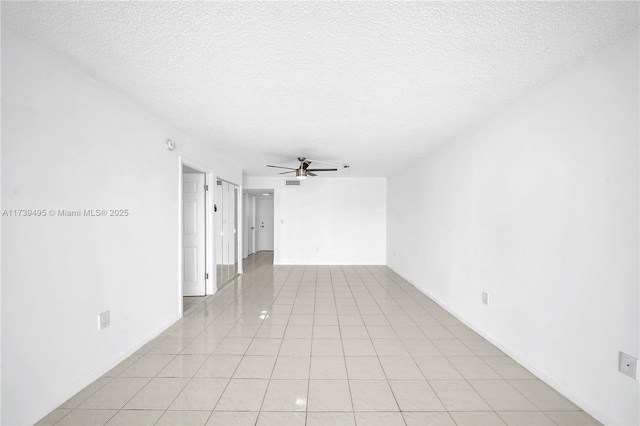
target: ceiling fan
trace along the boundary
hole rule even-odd
[[[286,169],[290,171],[278,173],[281,174],[295,173],[297,179],[301,180],[305,179],[309,176],[319,176],[313,172],[337,171],[337,168],[333,168],[311,169],[309,167],[312,162],[340,166],[343,168],[349,168],[349,165],[343,164],[325,162],[317,160],[313,160],[302,157],[298,157],[298,161],[300,161],[300,165],[298,168],[282,167],[284,166],[267,165],[267,167]]]

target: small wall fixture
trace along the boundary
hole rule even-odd
[[[173,140],[169,139],[168,138],[165,142],[165,145],[168,150],[171,151],[175,149],[175,143]]]

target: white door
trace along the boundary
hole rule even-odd
[[[205,175],[201,173],[183,174],[183,296],[202,296],[206,294],[205,263]]]
[[[238,186],[229,183],[229,236],[230,234],[229,243],[229,267],[228,271],[229,275],[229,279],[231,279],[237,275],[238,257],[238,238],[239,234],[238,229]]]
[[[257,239],[258,251],[274,251],[274,205],[273,198],[257,198],[257,222],[258,232]]]

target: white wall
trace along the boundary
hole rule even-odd
[[[274,189],[274,209],[275,219],[274,242],[274,263],[281,264],[314,265],[365,264],[385,264],[386,218],[386,178],[310,178],[303,181],[300,186],[285,186],[285,178],[262,178],[244,177],[244,187],[248,189],[255,188]]]
[[[249,233],[249,220],[250,202],[248,193],[242,193],[243,213],[242,223],[243,235],[243,243],[242,245],[243,249],[243,253],[242,258],[245,259],[249,254],[248,249],[249,251],[249,243],[248,239]]]
[[[105,218],[74,217],[2,218],[2,424],[32,424],[174,322],[179,317],[179,191],[179,154],[208,167],[227,180],[241,182],[241,169],[214,154],[207,146],[187,138],[89,78],[7,30],[2,31],[2,207],[6,209],[129,209],[129,217]],[[110,309],[111,327],[97,331],[97,314]],[[171,153],[163,146],[166,137],[177,141],[177,149]]]
[[[639,383],[617,372],[618,350],[639,356],[638,179],[639,101],[638,32],[550,83],[485,123],[388,180],[388,265],[601,421],[610,424],[638,424]],[[489,292],[490,306],[481,304],[481,291]]]

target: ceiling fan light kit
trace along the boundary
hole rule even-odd
[[[278,168],[289,170],[289,171],[278,173],[281,174],[295,173],[296,179],[303,180],[310,176],[316,177],[319,176],[313,172],[337,171],[337,168],[313,169],[308,169],[312,161],[325,164],[338,165],[344,168],[349,168],[349,165],[336,163],[322,162],[324,161],[306,159],[305,157],[298,157],[298,161],[300,161],[300,166],[297,168],[285,167],[283,166],[267,165],[267,167]]]

